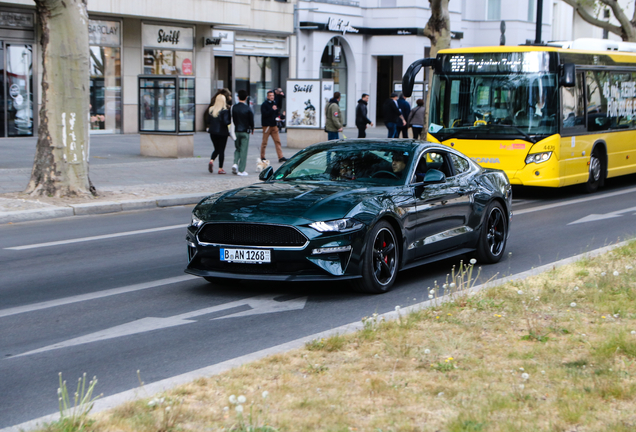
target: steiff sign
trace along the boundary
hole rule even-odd
[[[144,24],[142,32],[142,41],[145,48],[155,48],[181,50],[192,50],[194,43],[194,32],[192,27],[181,27],[154,25],[150,25]]]
[[[88,25],[89,35],[89,44],[91,45],[115,47],[120,47],[120,21],[112,21],[90,20]]]

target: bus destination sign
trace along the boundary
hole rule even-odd
[[[516,53],[477,53],[449,54],[444,56],[443,63],[443,72],[450,73],[468,73],[472,74],[477,73],[528,73],[549,72],[549,53],[545,52],[518,52]]]

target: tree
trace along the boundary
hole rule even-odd
[[[25,192],[34,195],[43,195],[60,197],[96,194],[88,175],[89,129],[89,49],[87,0],[35,0],[37,14],[40,27],[43,72],[42,85],[42,103],[39,116],[38,138],[35,159],[30,181]]]
[[[630,20],[617,0],[562,0],[567,4],[573,7],[582,19],[591,24],[618,35],[623,41],[636,42],[636,6],[631,20]],[[598,18],[598,13],[605,8],[602,6],[607,6],[610,10],[620,25],[614,25],[607,21]],[[596,12],[589,12],[591,10]]]
[[[431,15],[424,29],[424,35],[430,39],[431,43],[430,57],[435,58],[439,50],[449,48],[451,43],[450,21],[450,17],[448,5],[450,0],[429,0],[430,5]],[[428,91],[424,106],[429,107],[431,94]],[[424,125],[428,124],[429,112],[428,108],[425,113],[425,118]]]

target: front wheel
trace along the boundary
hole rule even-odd
[[[508,236],[508,224],[504,209],[500,203],[496,202],[491,202],[486,209],[484,221],[481,230],[477,247],[477,257],[478,261],[488,263],[495,263],[500,261],[503,256]]]
[[[397,275],[399,259],[399,248],[395,232],[391,225],[385,221],[380,221],[371,231],[365,246],[363,266],[362,267],[362,279],[354,281],[353,286],[355,290],[362,292],[378,294],[388,292],[394,283]]]
[[[588,180],[585,184],[585,189],[587,193],[592,193],[596,192],[601,184],[603,179],[604,167],[604,163],[603,158],[599,150],[595,149],[590,157],[589,174]]]

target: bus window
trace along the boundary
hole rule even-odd
[[[572,135],[586,131],[585,117],[584,112],[585,96],[583,84],[583,77],[580,73],[576,75],[576,87],[561,87],[562,97],[562,135]]]
[[[636,124],[635,120],[632,114],[633,110],[633,96],[635,83],[632,79],[632,73],[619,72],[617,73],[611,73],[611,86],[610,93],[613,109],[608,108],[609,114],[612,119],[611,128],[616,129],[624,129],[633,128]]]
[[[587,102],[587,125],[588,131],[599,131],[609,129],[611,123],[610,119],[607,115],[607,99],[603,93],[603,87],[609,84],[609,80],[608,73],[603,71],[586,71]]]

